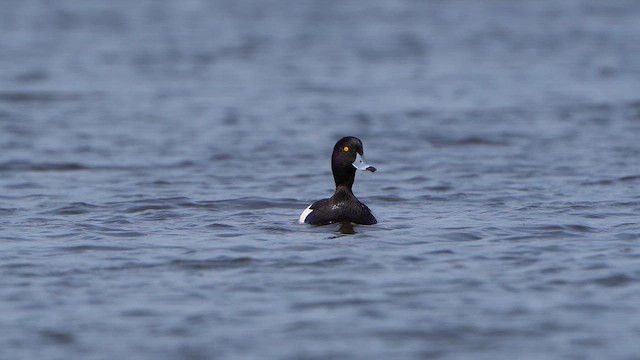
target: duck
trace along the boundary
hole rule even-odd
[[[377,223],[377,219],[366,205],[358,200],[352,192],[356,170],[375,172],[376,168],[367,164],[365,160],[362,141],[356,137],[346,136],[337,141],[333,149],[331,160],[331,165],[335,186],[335,191],[332,197],[316,201],[303,210],[299,218],[299,224],[323,225],[347,222],[362,225],[372,225]]]

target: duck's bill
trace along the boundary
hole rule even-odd
[[[356,158],[354,162],[352,164],[356,169],[364,171],[368,171],[375,172],[376,168],[367,164],[363,156],[358,153],[356,153]]]

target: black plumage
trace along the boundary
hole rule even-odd
[[[332,223],[345,222],[367,225],[376,224],[377,220],[368,207],[357,199],[352,191],[355,175],[357,169],[373,172],[377,170],[364,162],[362,142],[358,138],[352,137],[344,137],[335,144],[332,155],[332,170],[336,188],[332,197],[314,202],[300,215],[300,223],[306,223],[314,225],[324,225]]]

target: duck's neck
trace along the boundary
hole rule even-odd
[[[333,167],[333,174],[336,187],[336,194],[341,193],[352,194],[352,188],[354,181],[356,169],[352,167],[345,168],[343,167]]]

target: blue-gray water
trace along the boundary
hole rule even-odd
[[[640,359],[640,3],[636,1],[502,1],[299,1],[289,0],[247,1],[44,1],[3,0],[0,17],[0,359]],[[314,227],[297,224],[298,214],[311,202],[332,194],[329,154],[335,141],[346,134],[363,139],[367,161],[379,171],[357,175],[354,193],[377,214],[379,225],[355,227],[356,235],[341,234],[338,226]]]

